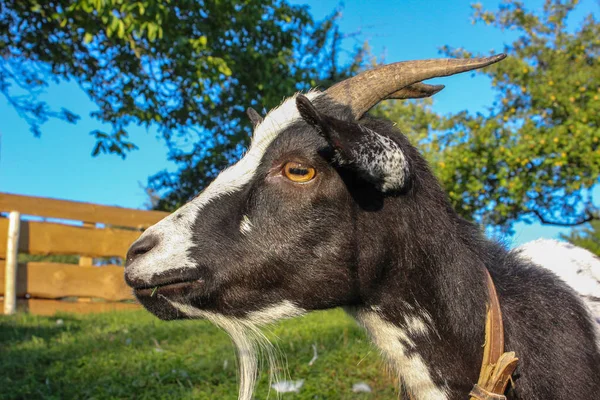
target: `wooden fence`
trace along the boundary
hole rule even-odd
[[[3,309],[11,308],[12,293],[16,293],[18,310],[49,316],[57,311],[88,313],[140,307],[135,303],[130,289],[123,280],[123,266],[110,264],[116,260],[123,260],[129,247],[139,236],[144,229],[165,217],[167,213],[155,211],[148,211],[37,197],[0,193],[0,273],[0,295]],[[79,265],[42,261],[13,264],[9,247],[13,245],[15,253],[35,255],[79,255]],[[18,236],[16,242],[11,240],[9,229]],[[11,225],[8,217],[10,213],[17,222]],[[12,267],[16,267],[16,280],[12,275]]]

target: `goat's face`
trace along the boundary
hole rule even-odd
[[[334,119],[318,111],[305,96],[289,99],[256,126],[251,149],[237,164],[222,172],[206,190],[189,203],[147,230],[131,248],[127,257],[126,278],[142,305],[162,319],[224,316],[261,323],[300,314],[306,311],[358,303],[356,215],[364,206],[360,199],[368,197],[371,203],[381,200],[383,192],[402,190],[408,177],[408,162],[397,139],[380,135],[354,122],[344,122],[344,109],[313,92],[308,95],[316,103],[342,119]]]

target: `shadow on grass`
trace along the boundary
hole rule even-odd
[[[38,324],[24,323],[23,319],[28,320],[32,318],[27,317],[20,319],[13,317],[0,317],[0,348],[19,345],[21,343],[30,341],[34,338],[45,340],[50,340],[56,336],[63,334],[65,330],[63,326],[66,321],[71,332],[79,331],[79,322],[77,318],[69,315],[65,315],[60,318],[62,322],[56,323],[59,318],[55,318],[54,324]]]

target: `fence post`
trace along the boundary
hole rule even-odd
[[[16,211],[12,211],[9,215],[9,220],[7,246],[7,250],[5,268],[5,280],[4,303],[4,314],[8,315],[16,313],[17,278],[18,256],[20,225],[20,213]]]

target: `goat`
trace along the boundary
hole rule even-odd
[[[486,58],[410,61],[387,65],[362,73],[321,92],[315,90],[289,98],[263,118],[255,112],[248,113],[255,127],[250,150],[234,165],[223,171],[200,195],[149,229],[131,246],[126,259],[125,278],[144,307],[161,319],[207,318],[228,332],[237,346],[240,363],[239,400],[251,400],[257,372],[256,344],[261,338],[257,326],[315,310],[344,307],[366,330],[398,375],[404,389],[416,399],[465,399],[478,378],[482,358],[488,294],[485,268],[495,282],[503,316],[506,350],[515,351],[520,360],[506,395],[508,399],[593,399],[600,393],[600,352],[595,345],[596,333],[585,308],[573,290],[547,270],[485,238],[480,228],[458,216],[423,157],[390,122],[369,117],[366,112],[382,99],[432,96],[444,87],[420,83],[425,80],[484,67],[505,58],[499,55]]]

